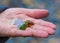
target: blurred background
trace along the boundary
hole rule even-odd
[[[60,43],[60,0],[0,0],[0,4],[12,7],[18,7],[22,8],[20,7],[25,8],[30,8],[35,9],[33,8],[44,9],[48,9],[50,13],[50,15],[46,18],[42,18],[45,20],[52,22],[57,25],[57,27],[56,34],[48,37],[49,38],[41,38],[27,37],[25,38],[21,37],[11,38],[7,41],[5,42],[8,43]]]

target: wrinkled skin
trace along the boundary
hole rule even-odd
[[[38,18],[43,18],[48,16],[49,14],[48,10],[42,9],[32,9],[18,8],[10,8],[4,11],[4,12],[0,14],[0,36],[3,37],[8,37],[6,36],[12,37],[16,37],[27,36],[40,37],[49,37],[47,36],[55,34],[56,27],[57,26],[53,24],[53,23],[45,21],[40,19],[35,19]],[[25,21],[26,20],[30,20],[34,22],[35,24],[33,26],[29,27],[25,30],[19,30],[16,25],[14,25],[11,23],[14,18],[16,18],[21,19]]]

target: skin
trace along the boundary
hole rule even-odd
[[[32,9],[18,8],[10,8],[6,10],[2,13],[1,12],[0,19],[0,36],[3,37],[19,37],[24,36],[24,37],[28,36],[37,37],[49,37],[47,36],[55,34],[56,26],[56,25],[50,22],[48,22],[40,19],[46,17],[50,14],[49,13],[48,10],[42,9]],[[29,27],[25,30],[19,30],[16,25],[14,25],[10,22],[15,18],[21,19],[25,21],[28,20],[30,20],[35,23],[33,26]]]

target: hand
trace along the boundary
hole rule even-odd
[[[7,36],[14,37],[28,36],[41,37],[48,37],[50,35],[54,34],[56,29],[56,25],[55,25],[52,23],[39,19],[34,19],[37,18],[42,18],[48,16],[48,12],[49,13],[47,10],[43,10],[41,9],[42,10],[38,9],[31,9],[17,8],[12,8],[8,9],[2,13],[1,12],[0,19],[0,36],[7,37]],[[33,26],[29,27],[25,30],[21,30],[17,29],[17,26],[12,24],[11,21],[15,18],[21,19],[25,21],[26,20],[30,20],[35,23]]]

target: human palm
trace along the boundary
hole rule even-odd
[[[7,36],[14,37],[28,36],[41,37],[48,37],[50,35],[54,34],[56,29],[56,26],[52,23],[39,19],[35,19],[38,18],[42,18],[47,16],[48,14],[47,10],[41,10],[35,9],[31,9],[17,8],[12,8],[8,9],[2,13],[1,12],[0,19],[0,33],[1,35],[0,36],[7,37]],[[34,24],[34,25],[30,27],[26,28],[26,30],[19,30],[16,25],[14,25],[12,24],[12,20],[16,18],[21,19],[24,21],[29,20],[35,23]],[[42,12],[43,12],[43,13],[42,14]],[[46,12],[47,12],[47,13],[46,14]]]

